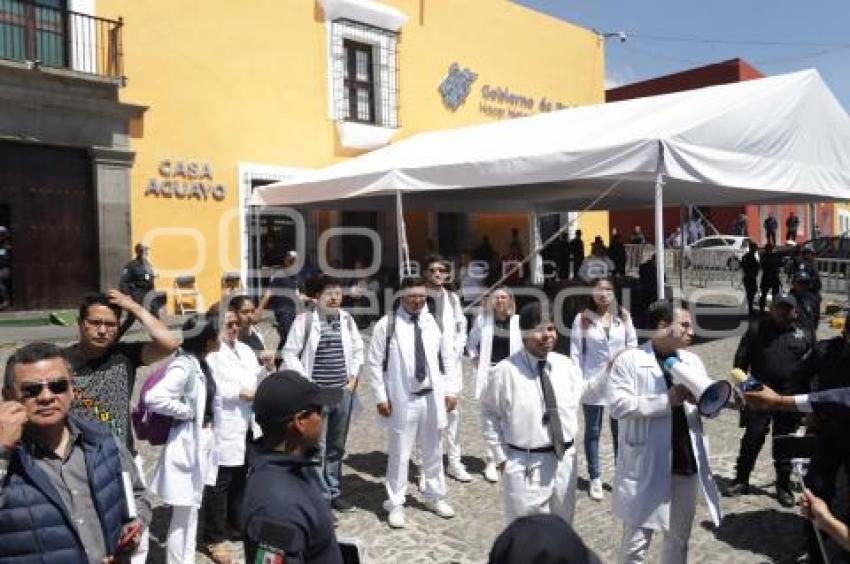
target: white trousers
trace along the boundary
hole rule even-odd
[[[572,523],[575,509],[577,480],[576,465],[576,451],[573,446],[564,455],[560,462],[553,453],[527,453],[507,448],[508,457],[501,480],[506,519],[508,524],[520,517],[533,514],[550,513],[559,516],[568,523]]]
[[[131,564],[146,564],[149,547],[149,529],[145,528],[142,533],[139,545],[131,556]],[[143,469],[141,456],[137,454],[134,458],[134,462],[136,466],[142,484],[147,487],[145,476]]]
[[[461,449],[459,433],[460,423],[460,399],[458,396],[458,402],[456,408],[452,411],[447,411],[447,426],[443,433],[446,444],[446,451],[449,464],[461,464]]]
[[[413,397],[408,403],[405,428],[400,431],[388,429],[388,460],[386,486],[390,506],[396,507],[404,505],[408,486],[408,465],[413,448],[418,438],[422,453],[420,488],[426,501],[433,502],[443,498],[446,492],[445,479],[442,460],[441,430],[438,426],[438,419],[436,409],[430,396]]]
[[[196,540],[198,521],[198,508],[193,506],[173,506],[172,517],[167,539],[167,564],[181,564],[195,562]]]
[[[663,531],[663,540],[661,560],[661,564],[685,564],[687,560],[689,538],[695,513],[697,490],[699,483],[697,474],[690,476],[672,476],[672,489],[669,520],[671,529]],[[624,524],[624,533],[620,559],[621,564],[636,564],[644,562],[655,529]]]

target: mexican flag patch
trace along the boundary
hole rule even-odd
[[[277,551],[266,546],[260,546],[257,550],[254,564],[285,564],[286,561],[285,554]]]

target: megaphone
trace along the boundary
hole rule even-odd
[[[732,393],[732,386],[728,381],[722,380],[714,381],[703,374],[690,368],[676,356],[671,356],[664,360],[663,367],[671,376],[673,383],[685,386],[697,400],[698,411],[701,415],[709,418],[717,416],[722,408],[726,405]]]

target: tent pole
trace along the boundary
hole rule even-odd
[[[680,282],[680,292],[683,299],[684,297],[684,281],[683,277],[684,273],[683,262],[684,264],[684,245],[685,219],[686,209],[684,205],[680,205],[680,235],[678,243],[679,249],[679,262],[678,267]]]
[[[665,299],[665,281],[664,277],[665,271],[664,241],[663,234],[663,177],[659,166],[659,171],[656,176],[655,189],[655,242],[657,289],[658,300]]]
[[[410,260],[406,234],[406,225],[404,220],[401,190],[396,191],[396,213],[397,235],[398,249],[399,271],[399,280],[400,280],[411,274]]]
[[[531,256],[530,265],[530,274],[529,279],[533,285],[543,285],[543,279],[542,258],[540,254],[542,244],[539,220],[540,217],[536,210],[529,215],[529,247],[528,251]]]

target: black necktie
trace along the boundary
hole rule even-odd
[[[443,296],[441,291],[436,297],[428,296],[426,300],[429,311],[436,321],[441,333],[443,329],[442,324],[442,318]]]
[[[410,314],[410,318],[414,326],[414,346],[415,354],[414,375],[417,381],[421,383],[426,379],[427,373],[427,362],[421,329],[419,323],[419,313]]]
[[[538,360],[538,367],[545,408],[544,423],[548,425],[555,454],[559,461],[563,458],[565,451],[565,442],[555,395],[549,375],[550,370],[550,366],[548,362],[544,360]]]

